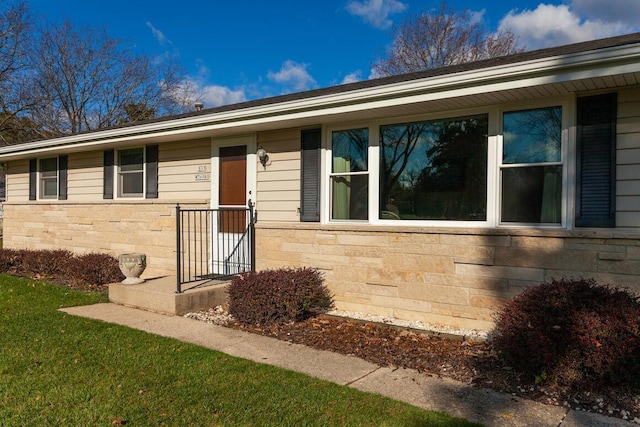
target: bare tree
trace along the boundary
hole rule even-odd
[[[24,2],[9,2],[0,0],[0,145],[15,143],[21,132],[20,128],[23,123],[20,115],[33,106],[36,100],[33,93],[29,88],[28,49],[30,42],[29,29],[30,25],[27,7]]]
[[[381,76],[394,75],[425,70],[502,56],[523,51],[524,49],[517,46],[518,38],[511,31],[500,31],[491,35],[475,18],[473,14],[467,9],[460,11],[452,10],[445,1],[432,13],[424,13],[407,19],[393,30],[393,44],[384,58],[379,58],[373,65],[374,71]]]
[[[41,30],[32,54],[36,86],[34,90],[42,103],[33,112],[32,119],[44,127],[46,131],[56,135],[70,134],[118,125],[127,122],[147,119],[155,116],[177,112],[179,107],[172,96],[182,80],[181,70],[167,57],[160,60],[136,54],[119,40],[109,37],[106,31],[90,27],[75,28],[71,23],[65,22],[58,26],[51,25]]]

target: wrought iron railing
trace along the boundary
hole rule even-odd
[[[177,293],[182,293],[182,285],[208,279],[226,278],[241,273],[249,271],[255,271],[255,226],[256,216],[253,203],[250,199],[247,208],[191,209],[182,209],[178,203],[176,207],[176,231]]]

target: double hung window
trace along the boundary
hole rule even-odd
[[[114,195],[120,198],[158,198],[158,145],[148,145],[147,146],[127,149],[122,149],[117,151],[111,150],[104,151],[103,174],[103,199],[113,199]]]
[[[39,199],[57,199],[58,195],[58,157],[52,157],[54,158],[39,159]]]
[[[140,146],[139,148],[127,149],[118,151],[118,175],[117,179],[118,197],[126,198],[127,197],[143,197],[144,193],[144,149]]]
[[[501,174],[501,222],[508,223],[559,224],[562,218],[562,178],[563,174],[562,157],[562,108],[557,106],[522,111],[504,112],[503,117],[503,136]]]
[[[369,128],[334,131],[332,135],[332,153],[330,182],[331,200],[332,198],[331,220],[367,220],[369,207],[368,200],[369,179],[368,164]]]
[[[61,155],[56,157],[43,158],[39,159],[31,159],[29,162],[29,200],[67,200],[67,169],[68,159],[67,155]]]

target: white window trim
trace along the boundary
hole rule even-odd
[[[115,150],[114,157],[115,169],[114,178],[114,199],[127,200],[142,200],[146,199],[146,178],[147,174],[146,167],[146,146],[136,146],[132,147],[128,147]],[[120,183],[121,169],[119,152],[133,150],[136,149],[142,149],[143,154],[142,169],[142,195],[123,196],[121,193]]]
[[[59,159],[56,155],[55,157],[45,157],[37,159],[37,186],[36,190],[37,200],[57,200],[59,195]],[[56,188],[56,194],[52,196],[44,196],[44,188],[43,183],[45,178],[43,178],[42,173],[41,162],[44,160],[49,160],[54,158],[56,161],[56,172],[55,176]],[[53,180],[53,177],[47,179]]]
[[[522,229],[568,229],[569,222],[567,213],[573,204],[570,197],[575,193],[575,184],[569,185],[569,176],[568,171],[575,168],[575,149],[568,149],[575,146],[575,133],[572,133],[573,139],[569,138],[570,134],[569,129],[575,129],[575,97],[564,96],[529,102],[518,103],[500,106],[497,111],[498,129],[497,135],[498,139],[497,149],[495,193],[497,197],[495,207],[494,227],[499,228]],[[501,203],[502,199],[500,174],[503,167],[502,161],[503,151],[503,113],[560,106],[562,110],[561,139],[561,158],[560,162],[531,163],[526,166],[542,165],[547,166],[562,165],[562,173],[561,220],[558,224],[521,223],[501,222]],[[510,164],[504,168],[517,167],[520,164]]]
[[[573,225],[572,216],[574,208],[572,201],[575,195],[575,182],[569,178],[575,169],[575,95],[548,98],[532,101],[468,109],[447,111],[433,114],[391,118],[391,119],[354,122],[335,126],[324,126],[321,153],[321,223],[328,224],[366,224],[405,227],[498,228],[521,229],[570,229]],[[470,116],[480,114],[488,114],[487,167],[487,216],[485,221],[448,221],[420,220],[404,221],[379,219],[379,163],[380,159],[379,134],[380,126],[421,121],[430,121],[449,118]],[[500,175],[502,164],[502,118],[504,112],[550,107],[562,106],[561,145],[561,162],[557,163],[562,165],[562,191],[561,224],[500,223],[501,201]],[[331,192],[332,132],[357,128],[369,128],[368,164],[369,184],[369,220],[331,220]]]
[[[321,152],[321,171],[323,179],[321,181],[321,200],[323,206],[321,210],[321,222],[333,224],[368,224],[372,223],[372,190],[372,160],[371,156],[372,152],[373,141],[377,141],[378,131],[373,132],[376,127],[372,122],[359,122],[340,126],[323,128],[324,142]],[[342,175],[369,175],[368,212],[368,220],[355,219],[351,220],[341,219],[332,219],[332,194],[331,177]],[[367,150],[367,170],[363,171],[347,173],[332,173],[332,167],[333,158],[332,155],[332,136],[333,132],[355,129],[364,129],[368,129],[369,137],[369,142]]]

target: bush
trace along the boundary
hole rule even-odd
[[[2,249],[0,252],[0,273],[10,273],[14,271],[16,265],[22,265],[22,256],[24,251],[15,250],[9,249]]]
[[[238,321],[243,324],[264,326],[273,324],[300,321],[318,313],[325,312],[332,308],[333,302],[329,291],[323,283],[323,277],[316,269],[283,269],[246,273],[234,278],[228,288],[229,304],[229,313]]]
[[[65,275],[69,270],[71,261],[74,256],[72,252],[65,250],[23,250],[21,255],[20,264],[14,266],[18,273],[23,275],[32,277],[49,278],[61,276]]]
[[[118,261],[113,255],[94,253],[78,255],[66,250],[26,250],[0,249],[0,273],[6,273],[38,279],[46,279],[54,282],[76,286],[98,286],[121,281],[125,278],[120,271]]]
[[[598,284],[594,281],[582,279],[576,280],[563,279],[529,288],[514,298],[497,315],[493,346],[506,363],[536,381],[547,380],[555,384],[577,388],[619,384],[624,385],[637,385],[640,381],[640,299],[626,290]]]
[[[110,255],[102,253],[87,253],[89,254],[77,255],[74,263],[74,267],[71,276],[82,284],[92,284],[99,285],[120,282],[125,278],[120,269],[118,260]]]

